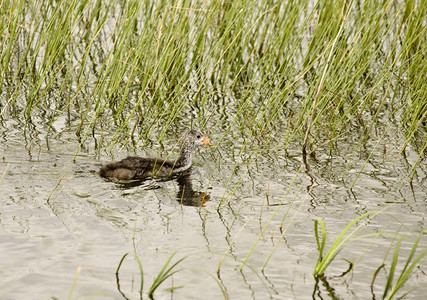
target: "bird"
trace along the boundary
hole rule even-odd
[[[188,131],[183,135],[180,146],[180,154],[177,160],[167,160],[159,158],[146,158],[135,156],[129,156],[119,161],[110,163],[103,166],[100,170],[99,175],[105,178],[122,181],[123,180],[140,180],[152,177],[167,177],[184,172],[190,168],[192,163],[192,155],[195,148],[202,145],[209,146],[214,146],[198,129],[193,129]]]

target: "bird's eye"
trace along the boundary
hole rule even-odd
[[[202,137],[199,135],[197,135],[198,140],[200,138]]]

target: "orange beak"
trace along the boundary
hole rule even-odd
[[[208,146],[212,146],[214,145],[210,143],[209,139],[203,136],[203,144]]]

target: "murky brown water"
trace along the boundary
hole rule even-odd
[[[217,147],[198,149],[191,173],[184,178],[169,180],[148,180],[138,185],[118,185],[103,179],[94,174],[101,164],[111,161],[111,155],[97,149],[96,140],[99,136],[88,138],[74,163],[78,142],[73,130],[77,124],[64,122],[47,142],[42,120],[30,131],[11,119],[0,122],[0,173],[3,177],[0,184],[1,299],[46,299],[50,297],[67,298],[71,290],[73,298],[94,299],[124,299],[116,284],[115,271],[122,256],[127,252],[136,253],[140,257],[144,272],[144,294],[171,254],[177,251],[173,261],[188,256],[179,266],[180,271],[167,280],[155,293],[157,299],[217,299],[224,298],[216,280],[221,283],[230,299],[293,299],[322,298],[363,299],[372,298],[370,284],[375,270],[382,264],[393,238],[360,239],[346,247],[327,271],[327,281],[316,284],[312,274],[318,256],[314,233],[314,219],[323,219],[328,231],[328,247],[351,220],[369,211],[381,209],[394,202],[383,214],[368,222],[362,233],[382,232],[395,233],[399,230],[413,240],[421,229],[425,229],[426,213],[427,170],[425,160],[420,163],[411,185],[405,177],[418,157],[410,145],[404,155],[391,152],[383,164],[383,147],[375,149],[376,141],[368,142],[366,149],[353,154],[351,139],[340,142],[340,149],[331,152],[319,150],[315,159],[311,158],[304,165],[298,146],[263,151],[255,158],[250,156],[250,150],[260,150],[259,145],[253,144],[240,153],[239,132],[229,132]],[[137,262],[129,255],[121,268],[120,287],[126,297],[136,300],[139,296],[139,272]],[[416,271],[404,290],[420,285],[427,280],[425,269]],[[219,142],[225,127],[203,130],[215,144]],[[181,127],[166,138],[164,144],[167,151],[186,128]],[[140,155],[155,154],[160,147],[154,140],[152,145],[135,151]],[[384,272],[380,272],[375,288],[377,298],[381,297],[385,281]],[[421,299],[427,292],[425,285],[408,295],[407,299]],[[349,267],[341,258],[353,261],[356,267],[345,277],[337,277]],[[116,159],[133,153],[125,148],[121,151],[116,146],[113,152]],[[412,244],[404,241],[401,254],[406,258]],[[221,266],[219,279],[215,272],[225,253],[229,254]],[[257,243],[242,270],[239,268],[258,239]],[[73,290],[73,281],[79,267],[82,267]],[[424,236],[419,249],[426,249],[427,243]],[[271,259],[262,273],[261,268],[272,253]],[[202,196],[204,192],[207,200],[200,209]],[[183,184],[187,187],[180,206]],[[280,127],[272,135],[280,136]],[[283,221],[283,238],[279,228]],[[178,287],[172,292],[164,289]],[[106,140],[112,136],[104,132]],[[398,268],[403,268],[403,257]],[[355,186],[349,188],[358,176]],[[366,160],[372,150],[373,156]]]

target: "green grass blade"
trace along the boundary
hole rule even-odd
[[[173,257],[175,256],[176,252],[174,252],[168,259],[164,265],[162,269],[154,280],[148,292],[148,296],[152,299],[153,299],[153,295],[157,288],[168,278],[174,274],[180,270],[174,270],[178,264],[182,262],[186,257],[184,257],[180,259],[171,266],[171,267],[167,268]]]
[[[422,250],[420,254],[412,261],[418,248],[419,242],[421,238],[424,234],[424,231],[421,231],[414,243],[412,247],[411,251],[407,259],[404,267],[394,285],[393,284],[393,279],[396,271],[396,267],[400,248],[403,237],[399,239],[396,245],[395,250],[392,261],[386,286],[383,295],[383,299],[393,299],[397,293],[401,290],[404,285],[410,278],[413,273],[414,269],[418,266],[424,261],[427,256],[427,250]]]

